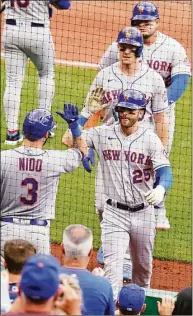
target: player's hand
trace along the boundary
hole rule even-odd
[[[91,173],[92,169],[91,170],[90,164],[90,162],[92,166],[95,166],[95,157],[94,150],[93,148],[89,148],[88,151],[88,152],[87,156],[82,159],[82,164],[84,168],[87,172]]]
[[[105,90],[104,92],[103,87],[97,87],[97,88],[93,90],[87,99],[85,100],[84,105],[85,107],[88,111],[89,112],[93,114],[101,110],[108,105],[106,104],[104,104],[104,98]]]
[[[71,103],[67,103],[67,105],[65,102],[64,107],[64,112],[57,111],[55,112],[63,118],[61,119],[63,119],[69,124],[73,123],[74,122],[79,120],[78,112],[78,108],[72,104]]]
[[[175,305],[174,302],[175,304],[175,300],[174,298],[170,296],[165,296],[167,297],[162,298],[162,302],[157,301],[158,310],[160,315],[172,315],[173,310]]]
[[[62,117],[62,119],[66,121],[67,122],[70,129],[74,138],[81,136],[82,132],[79,126],[79,122],[78,109],[77,107],[70,103],[68,104],[64,104],[64,112],[56,111],[56,113]]]
[[[165,191],[164,187],[160,185],[159,185],[154,189],[150,190],[146,193],[144,195],[146,199],[147,202],[151,205],[156,205],[158,204],[164,199]]]

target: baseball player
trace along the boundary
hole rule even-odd
[[[168,125],[166,113],[168,106],[166,91],[163,79],[159,74],[150,68],[146,64],[142,64],[140,59],[143,51],[143,39],[139,29],[132,27],[126,27],[119,32],[117,40],[120,57],[120,62],[114,64],[101,70],[97,75],[92,84],[85,102],[85,106],[82,111],[79,120],[81,125],[84,125],[88,118],[89,118],[103,108],[103,123],[107,125],[112,124],[115,120],[114,106],[121,91],[130,88],[142,91],[146,96],[147,107],[144,119],[142,123],[156,131],[166,148],[167,147],[168,137]],[[99,164],[96,176],[95,191],[95,205],[100,218],[101,220],[105,201],[103,182],[103,176],[101,170],[100,164]],[[124,279],[130,279],[127,276],[129,270],[128,261],[124,268],[125,272]],[[69,144],[69,135],[65,135],[63,140],[66,145]],[[102,263],[101,258],[98,263]],[[100,102],[96,102],[98,98]]]
[[[131,19],[131,25],[136,27],[140,30],[144,40],[144,46],[142,54],[142,60],[148,64],[153,69],[161,75],[164,80],[167,91],[168,100],[169,104],[169,108],[167,113],[169,122],[169,131],[168,144],[166,149],[168,154],[170,153],[174,135],[175,127],[175,103],[181,96],[187,88],[190,76],[190,66],[186,52],[182,45],[174,39],[158,31],[159,23],[159,13],[157,8],[152,2],[139,2],[133,9],[133,13]],[[117,41],[114,41],[104,54],[99,63],[100,68],[102,69],[118,61],[120,57],[120,55]],[[166,210],[163,202],[160,205],[155,207],[156,217],[156,229],[167,230],[171,227],[169,221],[166,215]]]
[[[85,158],[87,151],[86,141],[81,137],[81,133],[78,122],[78,109],[69,104],[65,104],[64,109],[64,113],[58,112],[62,117],[68,123],[77,144],[77,148],[66,150],[46,150],[43,148],[48,136],[49,131],[52,129],[54,123],[51,113],[45,109],[37,109],[29,112],[24,121],[23,128],[24,141],[23,145],[15,149],[7,150],[1,152],[1,215],[0,219],[1,229],[1,252],[5,241],[12,239],[24,239],[34,244],[39,252],[47,254],[50,252],[50,222],[55,216],[55,203],[60,174],[68,173],[79,167],[80,162]]]
[[[15,145],[23,140],[22,136],[19,132],[18,125],[18,121],[21,93],[25,72],[26,65],[29,57],[37,69],[39,78],[38,95],[38,104],[39,108],[44,108],[51,111],[51,106],[54,95],[54,90],[55,86],[54,79],[54,46],[50,30],[50,22],[49,18],[50,4],[54,6],[58,9],[69,9],[71,0],[5,0],[5,21],[3,37],[3,43],[5,56],[6,78],[6,87],[4,95],[4,105],[7,127],[7,135],[5,143],[9,145]],[[53,130],[51,130],[49,136],[51,137],[55,136]]]
[[[132,282],[144,287],[149,287],[150,285],[152,270],[152,256],[155,234],[155,218],[153,205],[157,204],[163,200],[165,194],[172,184],[172,173],[166,152],[159,137],[149,128],[144,124],[139,123],[145,116],[146,104],[147,100],[145,94],[133,89],[127,89],[120,94],[115,110],[120,121],[109,126],[105,125],[88,129],[84,131],[88,146],[94,148],[98,155],[100,162],[104,184],[104,192],[106,199],[101,227],[102,233],[102,246],[104,254],[104,267],[105,275],[111,282],[114,292],[115,300],[122,285],[123,269],[123,261],[128,245],[130,246],[130,250],[133,267]],[[154,187],[154,178],[155,176],[158,184]]]

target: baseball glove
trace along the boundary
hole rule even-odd
[[[1,0],[0,3],[0,15],[5,9],[5,0]]]
[[[87,110],[91,113],[93,114],[99,111],[107,106],[107,104],[104,104],[104,96],[105,92],[102,87],[98,87],[92,91],[90,95],[85,101],[84,105]]]

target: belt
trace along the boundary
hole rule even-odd
[[[16,27],[17,23],[15,19],[6,19],[6,24],[11,25],[15,25]],[[31,27],[44,27],[44,24],[40,23],[31,22]]]
[[[42,226],[46,226],[48,225],[48,221],[46,220],[31,219],[31,220],[26,219],[14,218],[1,217],[0,220],[0,221],[12,223],[19,224],[23,224],[21,223],[26,224],[33,225]]]
[[[144,207],[144,203],[138,205],[134,207],[132,207],[132,208],[125,204],[118,202],[113,203],[115,202],[111,199],[108,199],[106,202],[107,204],[118,208],[124,210],[132,212],[136,212],[142,210]]]

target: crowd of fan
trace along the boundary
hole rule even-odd
[[[1,311],[6,315],[32,314],[47,315],[139,315],[146,310],[145,297],[145,290],[136,284],[132,284],[124,285],[119,294],[117,301],[114,300],[111,285],[105,277],[101,268],[95,268],[91,273],[87,268],[91,256],[93,245],[93,236],[91,231],[86,227],[82,225],[70,225],[65,229],[63,234],[62,251],[63,256],[62,261],[62,267],[54,256],[37,254],[34,245],[24,240],[11,240],[6,242],[4,248],[5,269],[1,273]],[[158,302],[158,310],[160,315],[192,315],[192,288],[185,288],[180,291],[176,298],[168,296],[162,298],[162,302]]]

